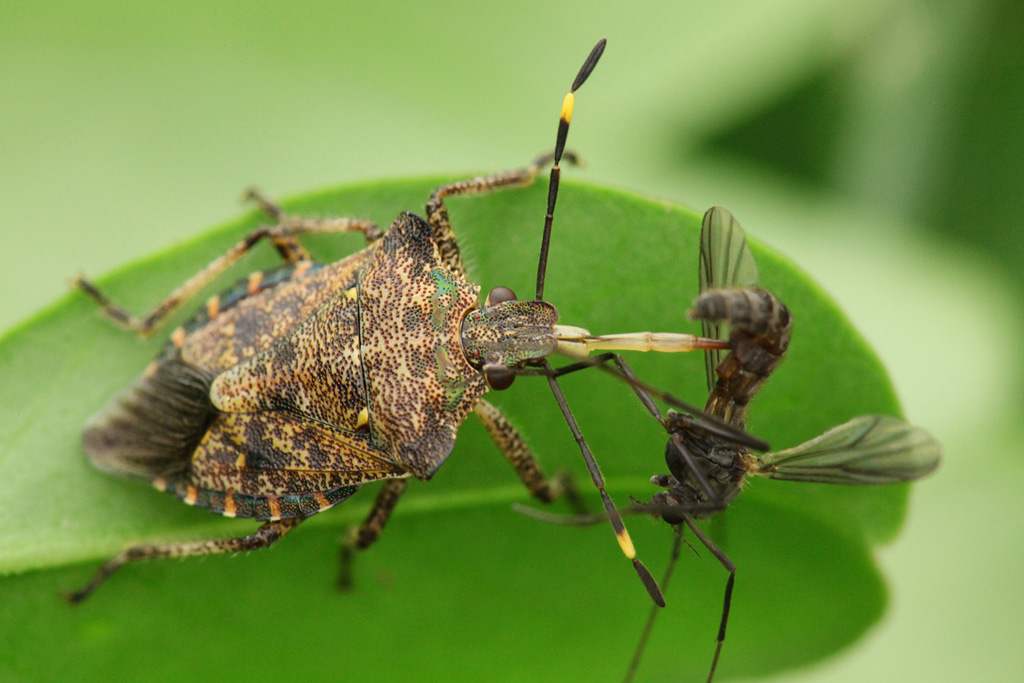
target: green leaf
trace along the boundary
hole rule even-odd
[[[143,342],[107,323],[83,296],[73,293],[0,339],[0,503],[1,640],[10,677],[37,680],[61,676],[72,661],[80,679],[106,680],[144,673],[150,680],[273,678],[540,680],[609,680],[622,676],[651,604],[606,524],[587,528],[548,525],[514,513],[509,504],[531,501],[478,423],[467,421],[452,457],[430,483],[413,483],[379,543],[358,559],[355,590],[335,592],[336,538],[369,509],[371,489],[309,522],[273,549],[248,555],[126,566],[81,607],[71,609],[57,594],[85,583],[100,562],[131,543],[246,534],[256,525],[190,508],[139,483],[111,477],[89,468],[77,438],[83,422],[142,370],[164,342],[159,338]],[[862,488],[756,481],[708,529],[739,567],[729,630],[719,669],[719,677],[758,676],[822,658],[853,641],[882,616],[886,590],[872,559],[872,547],[895,536],[903,516],[907,487]],[[565,182],[560,195],[546,288],[563,321],[603,333],[648,330],[698,332],[685,314],[696,292],[698,216],[690,211],[603,188]],[[751,408],[749,429],[778,448],[793,446],[859,413],[900,413],[889,383],[876,358],[830,300],[792,264],[755,243],[762,283],[789,305],[796,323],[790,354]],[[619,506],[654,493],[649,476],[664,471],[664,434],[626,388],[602,373],[577,373],[563,380],[565,391]],[[533,291],[546,188],[450,200],[451,216],[475,281],[484,286],[509,285],[525,298]],[[710,665],[727,574],[709,553],[683,554],[639,677],[699,680]],[[141,313],[259,223],[254,213],[98,281],[114,299]],[[511,390],[490,396],[524,432],[548,473],[567,467],[597,510],[581,458],[543,379],[520,378]],[[287,201],[293,213],[367,216],[386,226],[402,209],[420,210],[439,178],[351,185]],[[698,404],[706,397],[702,357],[638,354],[629,360],[642,378]],[[645,518],[626,519],[641,557],[657,575],[666,564],[673,534],[666,524]],[[361,247],[360,237],[347,235],[310,241],[320,259],[336,259]],[[220,283],[274,263],[272,250],[263,246]]]

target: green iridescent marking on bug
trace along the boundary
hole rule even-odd
[[[448,272],[442,269],[436,268],[430,271],[430,276],[436,288],[431,296],[432,315],[431,324],[436,330],[442,330],[446,320],[451,313],[451,303],[457,300],[458,294],[457,284]]]
[[[459,298],[458,284],[447,270],[435,267],[428,273],[435,288],[431,295],[431,326],[440,332],[446,329],[452,314],[452,306]],[[434,349],[435,374],[438,384],[443,387],[446,410],[454,409],[461,401],[465,390],[466,382],[460,375],[446,347],[441,345]]]
[[[434,356],[436,371],[436,375],[438,382],[444,389],[446,409],[452,410],[461,402],[466,386],[466,379],[458,376],[455,370],[446,347],[440,346],[435,349]],[[452,379],[453,374],[458,379]]]

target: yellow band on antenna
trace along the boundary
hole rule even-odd
[[[574,94],[570,92],[566,95],[562,106],[561,119],[567,123],[569,123],[572,116],[574,104]]]
[[[632,560],[635,559],[636,555],[635,548],[627,531],[624,528],[621,532],[616,534],[619,543],[622,550],[626,557]]]

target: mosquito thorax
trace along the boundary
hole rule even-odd
[[[743,480],[749,469],[746,450],[709,435],[700,429],[689,427],[689,420],[674,411],[669,411],[667,422],[674,426],[673,436],[666,445],[665,452],[666,463],[677,484],[673,490],[659,494],[663,496],[668,494],[676,504],[694,508],[716,504],[718,510],[730,503],[739,494]],[[717,498],[717,504],[682,457],[679,450],[673,443],[673,439],[680,439],[682,447],[694,458],[694,463],[701,471]],[[709,514],[694,513],[695,518],[710,516],[714,512],[709,510]]]
[[[492,369],[500,377],[498,381],[506,386],[511,380],[511,373],[506,384],[499,369],[517,367],[530,360],[546,357],[555,351],[557,344],[554,327],[559,315],[554,306],[542,300],[518,301],[512,291],[501,286],[492,290],[485,305],[469,312],[463,320],[461,328],[461,340],[464,353],[471,364],[485,372],[493,388],[504,388],[491,381]]]

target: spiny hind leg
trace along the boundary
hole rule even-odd
[[[484,400],[480,400],[473,410],[495,443],[515,470],[534,498],[545,503],[549,503],[560,497],[564,498],[576,513],[585,514],[587,510],[568,472],[561,472],[552,478],[545,476],[532,452],[519,432],[496,407]]]
[[[448,212],[444,201],[446,197],[487,193],[498,189],[527,187],[533,183],[540,169],[554,161],[554,152],[540,156],[531,163],[524,167],[450,183],[437,188],[430,197],[426,206],[427,219],[432,228],[439,250],[442,262],[465,276],[465,269],[459,248],[448,217]],[[577,163],[577,156],[567,151],[562,158],[573,164]]]
[[[388,479],[380,490],[368,515],[362,524],[356,527],[351,527],[342,541],[340,551],[340,570],[337,584],[340,589],[347,590],[351,588],[353,581],[353,571],[352,567],[356,553],[365,550],[375,543],[379,538],[401,496],[407,488],[408,478]]]
[[[368,243],[378,240],[383,233],[372,221],[360,219],[341,218],[307,219],[287,214],[276,204],[254,190],[250,190],[245,197],[256,202],[278,224],[258,228],[183,283],[146,315],[138,317],[112,302],[105,293],[81,275],[74,277],[72,287],[80,290],[98,304],[108,318],[145,338],[161,325],[171,313],[238,261],[262,240],[270,241],[286,264],[292,264],[311,260],[310,254],[297,238],[301,235],[352,232],[363,232]]]
[[[473,408],[486,429],[534,497],[547,504],[559,497],[564,497],[576,512],[583,513],[586,509],[567,472],[550,479],[544,475],[532,453],[517,430],[492,404],[482,400]],[[354,580],[352,567],[356,553],[365,550],[378,540],[394,509],[409,483],[407,478],[388,480],[380,490],[368,515],[360,526],[351,528],[342,542],[340,553],[340,569],[338,585],[341,589],[350,589]]]
[[[272,243],[286,263],[294,263],[311,259],[310,254],[298,240],[297,235],[353,232],[362,232],[368,245],[383,237],[384,233],[376,224],[369,220],[340,217],[316,218],[307,218],[286,213],[282,207],[255,188],[249,188],[243,197],[243,201],[252,201],[283,230],[283,234],[273,234],[268,236]]]
[[[80,603],[92,594],[96,588],[111,576],[123,565],[134,562],[157,558],[187,557],[254,550],[269,547],[302,522],[304,518],[294,518],[266,522],[249,536],[205,541],[135,546],[127,548],[102,566],[88,583],[80,589],[66,596],[69,601],[74,604]]]

